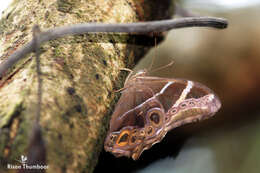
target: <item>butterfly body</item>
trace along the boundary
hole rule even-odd
[[[141,71],[135,75],[131,76],[125,83],[124,89],[113,114],[110,123],[110,127],[104,146],[106,151],[112,152],[116,157],[124,156],[131,157],[135,160],[138,159],[141,154],[144,150],[148,149],[153,145],[161,141],[167,132],[177,127],[188,123],[195,122],[208,118],[215,114],[221,106],[221,104],[217,96],[207,87],[199,83],[183,79],[176,79],[166,78],[147,76],[145,71]]]

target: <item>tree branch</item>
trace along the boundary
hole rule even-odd
[[[156,21],[150,22],[144,22],[124,24],[109,24],[93,23],[79,24],[51,29],[47,31],[43,32],[39,35],[39,43],[41,44],[47,41],[53,40],[62,37],[66,35],[70,35],[81,34],[92,32],[113,32],[136,33],[140,33],[159,32],[168,31],[172,29],[175,29],[189,27],[210,27],[218,29],[222,29],[226,28],[228,24],[227,20],[219,18],[209,17],[187,17],[187,18],[167,20]],[[33,41],[31,41],[22,48],[13,53],[7,60],[0,65],[0,77],[2,77],[4,72],[19,60],[29,53],[33,51]]]

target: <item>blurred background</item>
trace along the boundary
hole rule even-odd
[[[12,0],[6,0],[1,2],[0,11],[0,19],[2,15],[2,13],[6,8],[7,8],[10,3],[11,5]]]
[[[153,58],[155,57],[153,68],[161,67],[174,61],[174,66],[158,71],[150,75],[164,77],[183,78],[200,82],[212,89],[220,98],[222,102],[222,108],[213,118],[197,124],[191,124],[175,129],[166,135],[162,142],[153,146],[150,150],[144,152],[139,161],[135,161],[125,158],[116,158],[108,153],[102,152],[98,165],[95,172],[100,172],[102,168],[115,172],[156,173],[185,173],[189,172],[196,173],[256,173],[260,172],[260,47],[260,1],[254,0],[249,1],[243,0],[187,0],[181,2],[181,6],[201,16],[213,16],[227,18],[229,22],[229,27],[225,30],[219,30],[204,28],[191,28],[175,30],[168,33],[166,39],[148,54],[138,65],[135,70],[149,68]]]

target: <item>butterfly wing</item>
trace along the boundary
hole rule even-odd
[[[174,128],[184,124],[203,119],[212,115],[220,108],[220,101],[210,89],[199,83],[181,79],[173,79],[156,77],[142,76],[136,76],[129,79],[127,82],[110,121],[110,131],[106,139],[105,145],[105,149],[111,152],[118,157],[123,155],[137,159],[145,149],[149,149],[155,143],[160,142],[168,131]]]

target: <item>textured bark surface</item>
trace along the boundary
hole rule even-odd
[[[141,40],[145,38],[125,35],[97,34],[83,34],[85,35],[69,36],[46,43],[41,46],[41,63],[43,83],[42,115],[40,120],[47,149],[48,172],[92,172],[97,162],[99,153],[103,146],[103,142],[114,105],[119,95],[114,90],[121,88],[127,73],[120,71],[122,67],[132,68],[137,60],[142,57],[148,49],[141,45],[127,44],[129,40]],[[170,18],[173,11],[172,1],[120,0],[107,1],[103,0],[87,0],[83,1],[77,0],[72,1],[66,0],[47,0],[43,1],[27,0],[14,0],[12,4],[4,13],[0,23],[0,63],[16,50],[21,47],[32,38],[31,31],[34,24],[38,24],[43,30],[49,28],[71,24],[87,22],[121,23],[163,19]],[[7,163],[19,165],[16,160],[22,155],[26,155],[35,116],[37,97],[37,90],[36,65],[34,59],[34,54],[30,54],[6,73],[0,81],[0,171],[11,172],[15,170],[5,170]]]

